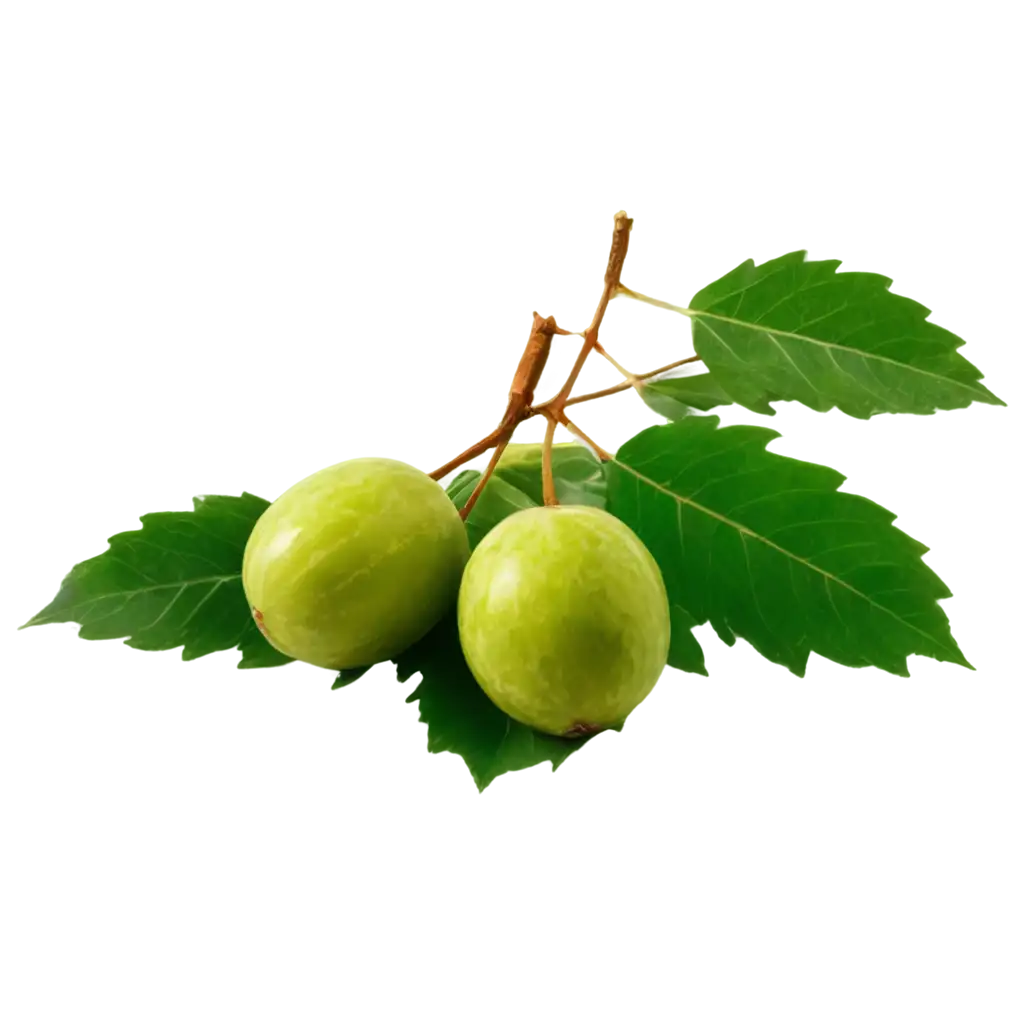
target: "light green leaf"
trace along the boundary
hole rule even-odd
[[[143,650],[165,650],[183,646],[183,660],[191,660],[216,651],[238,647],[243,655],[239,668],[280,666],[293,660],[270,647],[254,623],[242,589],[241,575],[243,551],[254,524],[270,503],[247,492],[240,497],[210,495],[194,498],[194,511],[152,513],[141,516],[142,529],[113,535],[108,551],[76,565],[65,578],[54,600],[24,625],[29,626],[61,622],[80,623],[79,635],[86,639],[126,638],[127,645]]]
[[[732,399],[722,388],[716,379],[707,373],[692,376],[657,380],[642,384],[639,390],[640,396],[651,409],[670,421],[677,421],[691,414],[693,409],[707,411],[717,406],[731,403]]]
[[[603,508],[606,500],[606,482],[602,464],[590,451],[578,444],[569,442],[552,445],[552,473],[558,498],[561,504],[586,505]],[[503,452],[495,471],[495,475],[512,484],[531,498],[536,505],[543,505],[542,462],[542,444],[512,444]]]
[[[758,266],[749,260],[696,294],[685,312],[693,318],[693,345],[714,378],[735,401],[755,411],[772,415],[771,400],[796,400],[819,412],[837,407],[853,417],[866,418],[881,412],[927,414],[936,410],[963,408],[973,402],[1005,404],[980,383],[981,372],[957,352],[964,340],[927,320],[928,308],[889,291],[890,278],[868,273],[836,273],[840,261],[805,261],[805,252],[794,252]]]
[[[471,548],[475,548],[487,533],[508,516],[523,509],[535,507],[535,503],[516,487],[492,475],[466,521],[466,526]],[[462,508],[472,493],[481,475],[479,471],[469,470],[460,474],[446,490],[456,507]]]
[[[802,676],[811,650],[849,667],[874,665],[896,674],[907,675],[907,655],[918,654],[971,667],[958,648],[938,600],[952,595],[921,557],[928,549],[893,526],[894,514],[863,497],[837,491],[844,477],[832,469],[767,452],[766,446],[778,433],[752,425],[719,428],[717,416],[702,416],[648,429],[626,443],[609,466],[609,509],[635,530],[660,564],[672,605],[685,609],[696,623],[710,622],[727,643],[735,635],[746,639],[763,655]]]
[[[475,547],[491,529],[514,512],[543,504],[541,461],[542,446],[538,444],[510,445],[503,454],[492,476],[466,521],[471,546]],[[603,465],[582,446],[572,443],[553,445],[552,466],[559,500],[565,504],[580,504],[604,507],[606,487]],[[476,470],[467,470],[460,473],[447,488],[448,495],[456,506],[461,508],[474,490],[482,474]]]

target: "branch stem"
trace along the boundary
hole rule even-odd
[[[633,223],[623,210],[616,214],[612,243],[601,296],[591,324],[584,333],[584,342],[568,377],[556,396],[549,404],[555,416],[561,418],[562,412],[587,358],[598,342],[598,333],[609,303],[619,288],[622,269],[628,250],[630,231]]]
[[[537,406],[533,405],[534,392],[547,361],[553,335],[580,334],[558,327],[553,317],[542,318],[535,311],[530,335],[512,383],[505,412],[498,426],[489,434],[429,475],[437,481],[485,451],[495,449],[488,465],[460,513],[463,519],[469,515],[519,424],[537,414],[544,414],[548,421],[542,453],[543,494],[546,506],[558,503],[552,468],[551,451],[554,433],[559,422],[606,461],[613,457],[592,440],[565,415],[565,408],[569,405],[591,400],[636,386],[641,382],[698,358],[693,356],[639,376],[633,375],[611,357],[599,343],[598,334],[611,298],[621,294],[683,313],[691,312],[650,298],[623,287],[620,282],[623,266],[628,250],[632,220],[623,212],[616,213],[612,241],[601,295],[590,326],[582,333],[583,343],[567,379],[554,397]],[[586,359],[595,349],[613,364],[626,379],[624,384],[574,398],[570,397]]]
[[[553,473],[552,458],[552,447],[553,439],[557,425],[557,421],[553,415],[549,415],[547,419],[547,425],[542,448],[542,479],[543,501],[545,506],[555,506],[559,504]]]
[[[617,294],[654,306],[677,312],[683,315],[691,317],[699,315],[699,311],[692,310],[688,308],[675,305],[645,295],[628,288],[621,284],[617,290]]]
[[[558,327],[553,317],[542,318],[534,311],[530,336],[513,379],[505,412],[497,428],[459,455],[430,474],[434,480],[440,480],[455,469],[496,445],[507,445],[519,423],[523,420],[533,400],[534,391],[548,359],[552,337],[556,334],[566,334],[570,333]]]
[[[594,392],[569,398],[565,403],[566,407],[604,397],[627,390],[680,366],[700,360],[699,356],[694,355],[674,362],[645,373],[633,376],[633,380],[628,380],[616,385]],[[541,407],[530,410],[531,415]]]
[[[465,521],[471,512],[484,488],[490,479],[502,454],[508,445],[511,434],[497,444],[487,466],[478,481],[473,491],[460,511],[461,518]]]
[[[613,455],[599,445],[594,441],[569,419],[563,413],[563,417],[561,421],[566,428],[592,449],[599,457],[603,461],[607,462],[613,460]]]

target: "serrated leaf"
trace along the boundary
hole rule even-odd
[[[702,675],[710,679],[784,679],[794,675],[793,670],[779,662],[774,662],[750,642],[735,634],[727,639],[719,635],[718,631],[707,623],[693,629],[691,636],[701,654]],[[807,668],[803,674],[816,679],[877,679],[884,675],[882,670],[869,666],[851,666],[812,652],[807,658]]]
[[[737,402],[757,412],[772,414],[771,400],[794,400],[820,412],[836,407],[853,417],[866,418],[881,412],[927,414],[939,409],[958,409],[975,402],[1005,404],[980,383],[981,372],[957,352],[964,340],[927,320],[930,310],[912,300],[889,292],[890,279],[876,274],[853,272],[836,273],[840,261],[807,261],[801,250],[757,266],[750,259],[696,294],[690,304],[695,350],[723,389]]]
[[[707,676],[703,652],[698,641],[693,635],[692,630],[699,624],[687,610],[678,604],[670,604],[670,622],[671,626],[670,645],[667,664],[671,667],[684,671]]]
[[[716,416],[702,416],[648,429],[626,443],[609,466],[609,509],[636,531],[660,564],[672,604],[682,607],[698,623],[710,622],[726,642],[734,635],[747,639],[761,654],[803,676],[810,651],[852,667],[874,665],[898,675],[907,675],[907,655],[918,654],[971,667],[959,650],[937,601],[952,594],[920,557],[929,549],[893,526],[894,514],[863,497],[837,491],[845,477],[832,469],[767,452],[766,445],[780,434],[757,426],[720,427]]]
[[[237,647],[243,652],[239,668],[278,666],[292,661],[269,645],[255,626],[242,589],[241,572],[245,545],[257,519],[270,503],[246,492],[241,497],[212,495],[194,498],[194,511],[152,513],[141,516],[142,529],[111,536],[108,551],[76,565],[65,578],[55,599],[25,626],[71,621],[81,624],[79,635],[87,640],[125,638],[128,646],[151,651],[183,647],[183,661]]]
[[[566,739],[537,732],[513,720],[493,704],[476,682],[463,657],[455,616],[451,614],[424,638],[396,659],[398,679],[403,682],[419,672],[423,677],[406,702],[419,701],[420,720],[428,725],[428,750],[433,753],[449,751],[463,758],[479,790],[483,790],[500,775],[550,761],[554,770],[570,755],[586,743],[588,738]]]

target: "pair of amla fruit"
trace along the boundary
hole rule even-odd
[[[417,468],[388,458],[359,458],[329,467],[295,484],[262,514],[251,535],[244,554],[243,585],[252,613],[268,641],[278,650],[300,661],[335,670],[357,668],[393,658],[427,634],[457,602],[459,636],[467,664],[489,698],[511,718],[543,732],[564,736],[582,736],[619,724],[652,690],[666,664],[670,638],[669,606],[659,567],[639,538],[620,520],[596,507],[563,505],[520,510],[496,525],[471,554],[465,524],[441,486]]]

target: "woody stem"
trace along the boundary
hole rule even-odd
[[[512,377],[511,393],[499,424],[457,455],[430,472],[431,479],[440,480],[469,461],[493,449],[496,444],[508,443],[519,424],[532,415],[530,408],[534,395],[534,388],[544,366],[551,340],[558,332],[558,327],[551,317],[535,316],[530,326],[530,334]]]
[[[630,244],[630,232],[633,226],[633,218],[627,213],[620,213],[615,219],[615,226],[608,252],[608,263],[600,296],[589,323],[583,334],[583,343],[569,373],[557,394],[544,404],[544,408],[550,408],[557,414],[564,405],[569,389],[583,366],[584,361],[594,348],[600,348],[601,323],[612,297],[618,289]]]

